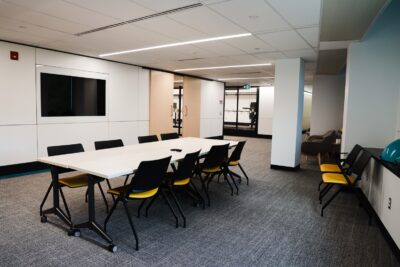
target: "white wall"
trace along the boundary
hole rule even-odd
[[[57,145],[80,142],[86,150],[94,149],[93,141],[115,138],[122,138],[125,144],[132,144],[137,142],[137,136],[148,134],[149,108],[149,71],[138,67],[79,56],[19,45],[4,42],[0,42],[0,166],[36,161],[38,156],[43,156],[47,154],[46,147],[52,145]],[[108,116],[94,121],[91,117],[77,119],[71,118],[61,118],[50,121],[43,120],[37,110],[37,97],[41,93],[35,82],[36,71],[42,68],[35,65],[41,65],[45,68],[54,67],[73,72],[80,71],[107,75],[107,90]],[[20,52],[20,58],[17,62],[9,60],[9,54],[11,50]]]
[[[200,115],[200,137],[206,137],[219,136],[223,134],[223,110],[224,88],[224,84],[220,82],[213,81],[201,80],[201,92]]]
[[[302,133],[302,123],[304,92],[304,62],[298,57],[293,59],[284,59],[276,61],[275,70],[275,89],[274,106],[273,133],[271,155],[271,164],[284,167],[297,167],[300,163],[300,150]]]
[[[388,7],[384,13],[377,21],[369,32],[365,39],[358,43],[354,43],[348,48],[346,81],[345,92],[344,123],[344,131],[342,145],[342,151],[349,151],[357,143],[363,146],[370,147],[384,147],[398,136],[397,130],[399,129],[398,123],[400,80],[400,36],[399,32],[400,18],[399,14],[400,10],[400,1],[393,1]]]
[[[260,87],[259,90],[259,103],[258,126],[258,134],[263,135],[272,135],[273,114],[274,108],[274,87]]]
[[[311,128],[310,131],[311,135],[318,134],[322,134],[331,129],[337,130],[342,128],[343,124],[344,89],[345,85],[345,77],[342,75],[316,75],[314,79],[314,84],[312,94],[313,94],[312,101],[312,110],[310,124]]]

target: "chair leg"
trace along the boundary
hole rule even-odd
[[[247,182],[247,185],[249,185],[249,179],[246,173],[240,163],[238,165],[245,177]]]
[[[190,185],[191,185],[194,191],[201,201],[202,203],[203,209],[205,209],[205,202],[203,198],[199,192],[196,186],[193,181],[190,181]]]
[[[217,174],[214,173],[212,174],[211,174],[210,178],[208,180],[206,186],[208,191],[209,188],[209,185],[212,180],[215,176]]]
[[[220,183],[220,178],[222,174],[223,173],[219,173],[217,178],[217,182]]]
[[[208,179],[209,175],[208,173],[206,177],[204,178],[206,179],[202,179],[200,175],[200,179],[202,184],[202,188],[206,196],[208,204],[209,207],[210,205],[210,199],[208,191],[206,187],[205,183]]]
[[[100,183],[97,183],[98,186],[101,193],[101,194],[106,206],[106,213],[110,212],[109,211],[109,208],[107,200],[101,185]],[[113,197],[114,201],[115,201],[114,195]]]
[[[323,183],[323,181],[320,181],[319,185],[318,186],[318,191],[321,191],[321,187]]]
[[[120,197],[118,197],[114,203],[112,207],[105,220],[104,225],[104,230],[106,231],[107,224],[116,207],[119,201],[120,201]]]
[[[329,191],[333,186],[333,184],[328,184],[320,191],[319,198],[320,204],[322,204],[322,200],[323,198]]]
[[[326,207],[331,203],[334,198],[336,198],[337,195],[342,191],[342,187],[339,187],[338,189],[325,204],[322,206],[321,211],[321,217],[323,216],[323,212]]]
[[[52,183],[50,183],[50,185],[44,197],[44,198],[41,203],[40,208],[40,216],[44,215],[43,214],[43,207],[51,190],[52,188]]]
[[[143,199],[139,207],[138,208],[137,214],[137,218],[140,218],[140,212],[145,203],[147,199],[146,197],[145,199]]]
[[[238,195],[239,190],[237,185],[233,177],[229,171],[228,169],[229,178],[230,177],[236,189],[236,195]]]
[[[175,203],[178,209],[178,210],[182,217],[183,221],[183,227],[186,228],[186,218],[182,208],[176,196],[172,187],[171,185],[169,188],[169,192],[171,193],[173,200]]]
[[[60,190],[60,194],[62,198],[64,205],[65,208],[67,213],[68,218],[71,220],[71,217],[69,209],[66,201],[65,198],[64,194],[61,187],[59,188]]]
[[[111,189],[112,189],[110,182],[107,178],[106,181],[106,182],[110,190]],[[113,201],[115,201],[115,197],[116,196],[112,195],[111,194]]]
[[[164,199],[166,201],[167,205],[172,213],[175,219],[175,226],[177,229],[179,225],[178,218],[169,200],[165,194],[163,190],[160,190],[161,195]]]
[[[226,173],[224,171],[223,176],[224,174],[224,180],[226,180],[226,181],[229,186],[231,190],[231,196],[233,196],[233,188],[229,181]]]
[[[154,195],[156,196],[153,196],[150,202],[147,206],[146,208],[145,215],[146,219],[148,216],[148,212],[150,208],[154,202],[156,198],[158,195]]]
[[[133,221],[128,208],[126,199],[123,199],[122,201],[130,224],[132,230],[136,241],[136,250],[137,252],[139,248],[139,244],[138,237],[136,231],[134,227]]]
[[[88,201],[88,189],[87,187],[85,194],[85,203],[89,202]]]

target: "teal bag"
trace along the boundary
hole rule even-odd
[[[382,152],[380,158],[385,161],[397,164],[400,164],[400,139],[397,139],[389,144]]]

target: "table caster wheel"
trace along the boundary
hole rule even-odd
[[[107,248],[110,252],[115,253],[117,250],[117,246],[113,244],[109,245]]]
[[[41,221],[42,223],[46,223],[47,221],[47,217],[45,216],[41,216]]]
[[[81,233],[79,229],[70,229],[69,228],[68,233],[69,236],[80,237]]]

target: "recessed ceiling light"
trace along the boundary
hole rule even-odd
[[[230,35],[217,37],[202,39],[183,42],[172,43],[163,45],[154,46],[136,49],[121,51],[103,54],[99,55],[99,57],[105,57],[130,53],[145,51],[157,49],[173,47],[186,45],[193,44],[208,42],[215,41],[245,37],[253,35],[250,33],[244,33],[242,34]]]
[[[221,69],[232,68],[236,68],[253,67],[266,66],[273,65],[270,63],[263,63],[259,64],[255,64],[239,65],[221,66],[209,67],[193,68],[183,69],[179,69],[173,70],[177,72],[187,71],[204,70]]]
[[[238,78],[234,77],[236,78],[218,78],[218,80],[222,81],[237,80],[246,80],[261,79],[271,79],[275,77],[252,77]]]

